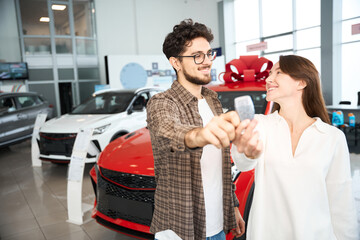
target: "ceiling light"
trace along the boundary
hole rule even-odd
[[[49,17],[41,17],[40,20],[40,22],[49,22],[50,21]]]
[[[52,10],[62,10],[66,9],[66,5],[59,5],[53,4],[52,6]]]

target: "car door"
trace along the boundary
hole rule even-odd
[[[37,100],[37,96],[33,95],[23,95],[21,96],[17,96],[15,100],[16,100],[19,106],[18,109],[18,116],[23,119],[23,123],[24,131],[27,134],[32,134],[33,128],[37,115],[41,110],[42,107]]]
[[[3,144],[22,138],[28,134],[26,131],[26,115],[22,114],[19,110],[14,97],[10,96],[3,96],[0,100],[0,144]]]

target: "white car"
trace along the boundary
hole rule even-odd
[[[95,93],[87,100],[74,109],[72,112],[46,122],[40,129],[38,142],[41,160],[63,163],[68,163],[70,160],[75,139],[80,129],[93,128],[93,134],[91,140],[100,152],[112,141],[121,136],[146,126],[146,104],[151,97],[163,90],[158,88],[142,88],[135,90],[103,90]],[[95,162],[97,156],[88,152],[85,162]]]

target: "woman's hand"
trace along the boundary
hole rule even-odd
[[[236,129],[235,134],[236,132],[235,139],[231,142],[236,145],[238,152],[243,153],[247,156],[246,157],[254,159],[254,158],[258,158],[261,153],[263,149],[263,145],[261,140],[259,138],[259,134],[256,130],[255,132],[254,130],[257,124],[257,120],[255,120],[255,119],[251,121],[247,119],[240,123]]]

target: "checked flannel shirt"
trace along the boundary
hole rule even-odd
[[[155,175],[157,186],[155,194],[155,207],[152,221],[150,231],[154,233],[169,229],[173,231],[184,240],[204,240],[206,236],[205,210],[200,163],[200,159],[202,154],[202,148],[189,149],[184,142],[184,137],[187,132],[198,127],[202,127],[202,120],[198,112],[197,98],[184,88],[178,81],[174,81],[170,89],[152,97],[147,105],[147,122],[150,133],[154,158],[155,171]],[[235,188],[231,178],[231,164],[229,147],[222,149],[223,163],[223,179],[224,229],[225,233],[236,227],[234,211],[234,206],[238,206],[238,201],[234,192]],[[202,89],[202,95],[206,100],[215,115],[220,115],[223,111],[220,102],[217,97],[217,93],[204,87]]]

